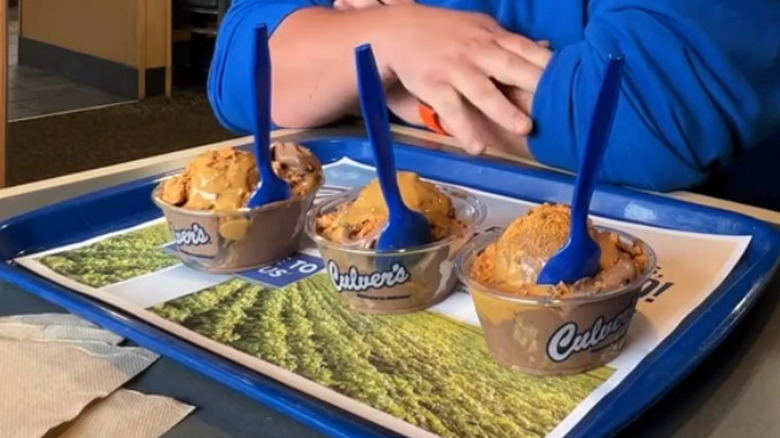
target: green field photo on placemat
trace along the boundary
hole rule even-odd
[[[508,370],[493,360],[488,351],[480,328],[432,311],[390,316],[360,314],[343,307],[326,273],[321,272],[294,284],[278,289],[235,278],[150,308],[156,314],[208,338],[293,372],[349,397],[443,437],[543,437],[558,425],[579,404],[614,373],[614,368],[603,367],[581,374],[559,377],[536,377]],[[99,288],[151,274],[179,264],[180,260],[162,249],[172,238],[166,223],[159,223],[39,258],[41,263],[58,273],[88,286]]]
[[[489,355],[480,329],[430,311],[394,316],[365,315],[350,311],[341,304],[326,274],[321,273],[282,289],[271,289],[236,279],[152,308],[155,313],[214,340],[284,368],[431,432],[447,437],[541,437],[546,435],[582,401],[612,374],[613,369],[604,367],[582,374],[563,377],[535,377],[510,371],[496,363]]]
[[[38,260],[44,265],[60,274],[85,285],[98,288],[152,273],[181,263],[180,259],[161,250],[161,246],[171,241],[172,235],[166,223],[162,223],[115,236],[81,247],[43,256]]]

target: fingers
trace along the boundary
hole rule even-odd
[[[417,98],[412,94],[399,82],[395,82],[387,89],[386,96],[387,106],[393,114],[407,122],[418,126],[423,124],[418,108],[419,102]]]
[[[516,139],[521,139],[525,136],[519,136],[512,132],[505,130],[484,116],[481,112],[468,102],[464,102],[464,110],[471,124],[471,128],[481,141],[479,143],[479,147],[465,147],[464,150],[471,155],[478,155],[484,153],[488,147],[497,147],[506,142],[505,138]],[[440,119],[442,126],[450,133],[450,125],[446,119]],[[456,139],[461,140],[461,139],[455,136]]]
[[[504,32],[502,36],[496,38],[496,43],[501,47],[521,57],[536,66],[542,69],[546,67],[552,55],[551,50],[546,46],[533,41],[520,35]]]
[[[541,76],[543,69],[521,56],[502,47],[498,46],[488,46],[481,49],[478,56],[474,57],[472,61],[487,75],[504,84],[521,88],[529,91],[534,92]]]
[[[476,108],[505,129],[520,134],[527,134],[531,129],[531,120],[501,92],[485,73],[467,64],[460,68],[450,71],[451,84]]]
[[[533,104],[534,94],[524,90],[513,87],[506,90],[505,89],[505,93],[511,102],[517,106],[526,114],[530,115],[532,112],[532,108]]]
[[[458,92],[451,86],[444,83],[426,85],[422,93],[414,92],[419,97],[436,112],[444,128],[449,134],[463,142],[465,149],[471,153],[479,153],[484,150],[486,146],[483,139],[481,139],[477,128],[474,123],[473,114],[468,113],[465,103]]]
[[[420,97],[418,101],[424,102],[436,112],[441,125],[446,132],[459,141],[466,152],[473,155],[481,154],[490,146],[506,143],[506,138],[515,139],[522,139],[524,136],[503,128],[488,117],[479,109],[464,98],[458,90],[444,81],[421,84],[419,91],[409,87],[410,94]],[[505,89],[510,100],[516,97],[526,104],[532,99],[532,93],[523,92],[513,87]]]

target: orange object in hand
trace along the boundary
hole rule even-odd
[[[441,126],[438,114],[430,107],[422,103],[418,104],[418,112],[423,122],[427,128],[439,134],[444,135],[449,135],[443,127]]]

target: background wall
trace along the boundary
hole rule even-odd
[[[20,5],[20,36],[133,67],[137,67],[139,62],[138,49],[139,30],[137,24],[139,0],[23,0]]]
[[[140,99],[150,96],[170,94],[170,54],[171,0],[24,0],[20,5],[19,64],[46,69],[117,95]]]

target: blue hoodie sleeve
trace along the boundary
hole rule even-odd
[[[215,115],[219,122],[228,129],[239,134],[251,134],[250,106],[253,101],[247,95],[251,87],[251,58],[253,39],[253,31],[256,24],[266,23],[270,36],[286,17],[299,9],[316,6],[332,6],[332,0],[234,0],[224,18],[220,27],[212,60],[207,83],[207,94]]]
[[[689,188],[703,181],[709,173],[728,163],[733,156],[756,145],[780,123],[780,25],[780,3],[776,0],[591,0],[583,40],[557,49],[543,76],[536,93],[533,110],[536,129],[528,142],[534,157],[542,163],[570,170],[576,170],[609,52],[618,50],[625,55],[626,62],[619,104],[601,174],[602,180],[660,191]]]

